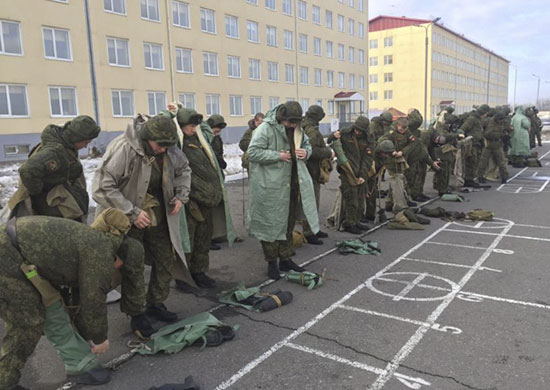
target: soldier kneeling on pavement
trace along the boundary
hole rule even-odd
[[[115,268],[122,272],[123,295],[120,306],[122,311],[132,316],[132,327],[151,327],[144,315],[145,305],[145,292],[143,278],[143,248],[139,242],[125,237],[124,233],[130,228],[130,222],[122,212],[108,208],[94,223],[92,227],[72,220],[46,216],[29,216],[11,220],[0,227],[0,316],[5,322],[6,333],[3,339],[0,357],[0,388],[5,390],[25,389],[18,385],[25,362],[31,356],[43,333],[55,346],[65,365],[65,369],[71,382],[93,385],[103,384],[110,380],[110,373],[101,367],[96,355],[105,353],[109,350],[106,296],[110,290]],[[79,286],[80,295],[79,309],[73,319],[78,333],[72,328],[70,318],[65,312],[59,290],[61,285]]]

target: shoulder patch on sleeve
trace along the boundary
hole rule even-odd
[[[58,162],[55,160],[50,160],[46,162],[46,166],[48,170],[48,171],[53,172],[57,171],[59,168]]]

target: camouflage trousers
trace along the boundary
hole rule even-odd
[[[392,204],[392,211],[398,211],[408,207],[408,203],[409,197],[406,190],[406,181],[405,177],[403,173],[392,172],[388,171],[389,177],[389,191],[388,196],[386,200],[386,204]]]
[[[440,162],[440,169],[434,172],[433,181],[433,187],[439,194],[447,192],[449,189],[450,176],[454,167],[454,159],[451,160],[447,159],[442,159]]]
[[[340,175],[340,180],[341,182],[340,189],[342,196],[342,210],[343,216],[342,227],[347,227],[356,226],[359,222],[365,211],[365,205],[366,185],[353,186],[349,184],[348,180],[345,175]]]
[[[320,190],[321,184],[318,182],[312,179],[315,196],[317,209],[318,210],[319,210],[320,198]],[[306,219],[305,219],[298,221],[302,224],[303,228],[303,232],[306,237],[314,235],[314,234],[309,225],[309,224]]]
[[[175,264],[176,259],[173,247],[171,242],[169,230],[167,222],[165,220],[157,226],[139,229],[133,225],[127,235],[141,242],[144,248],[144,263],[152,266],[148,290],[146,296],[146,302],[150,305],[164,302],[168,297],[170,290],[170,284],[172,280],[172,269]],[[123,278],[123,298],[125,292]]]
[[[285,261],[290,259],[294,253],[293,244],[293,232],[296,221],[296,216],[299,198],[299,191],[297,186],[291,185],[289,208],[289,211],[287,223],[286,240],[279,240],[272,242],[260,241],[264,255],[265,261],[275,261],[278,259]]]
[[[483,146],[472,145],[471,151],[470,155],[466,157],[465,165],[466,165],[465,171],[465,175],[464,180],[473,180],[478,177],[477,173],[479,165],[479,161],[483,150]]]
[[[427,165],[421,161],[417,161],[419,162],[412,163],[406,171],[405,169],[405,177],[407,182],[411,197],[414,197],[423,194],[424,185],[426,177],[427,171]]]
[[[376,204],[378,196],[379,196],[378,192],[378,188],[377,175],[367,178],[367,186],[369,195],[366,199],[366,208],[364,214],[366,218],[370,219],[374,219],[376,215]]]
[[[212,208],[210,208],[196,204],[205,221],[198,221],[189,211],[187,206],[186,211],[187,225],[189,234],[189,238],[191,246],[191,252],[185,254],[188,266],[191,273],[196,273],[207,272],[209,269],[209,252],[213,234],[213,219]]]
[[[489,159],[492,158],[499,169],[500,179],[508,179],[508,173],[506,165],[506,159],[504,155],[503,146],[502,141],[488,141],[488,145],[483,151],[480,162],[478,173],[478,177],[484,177],[487,168],[489,164]]]

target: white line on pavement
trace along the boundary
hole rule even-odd
[[[394,301],[398,301],[402,299],[404,297],[419,283],[429,274],[425,273],[421,273],[411,282],[398,294],[394,297],[393,298]],[[405,259],[407,258],[403,258],[401,259]]]
[[[433,264],[449,266],[453,267],[466,268],[474,268],[471,266],[462,264],[443,262],[428,260],[422,259],[408,258],[404,258],[403,260]],[[479,267],[479,270],[484,270],[496,272],[503,272],[500,270],[488,267]]]
[[[477,232],[464,230],[456,229],[447,229],[444,231],[449,232],[457,232],[462,233],[477,234],[484,235],[501,236],[501,234],[495,233],[476,231]],[[543,238],[526,236],[512,235],[506,234],[502,236],[504,237],[515,238],[531,240],[544,241],[550,241],[550,239],[547,238]]]

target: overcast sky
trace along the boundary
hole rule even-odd
[[[439,22],[456,32],[464,35],[471,40],[510,60],[508,101],[513,104],[514,94],[514,77],[517,68],[516,104],[535,103],[537,92],[537,79],[532,74],[540,75],[540,99],[550,99],[550,0],[540,0],[515,1],[507,0],[474,0],[444,1],[425,0],[421,1],[405,0],[369,0],[369,20],[379,15],[402,16],[425,19],[442,18]]]

